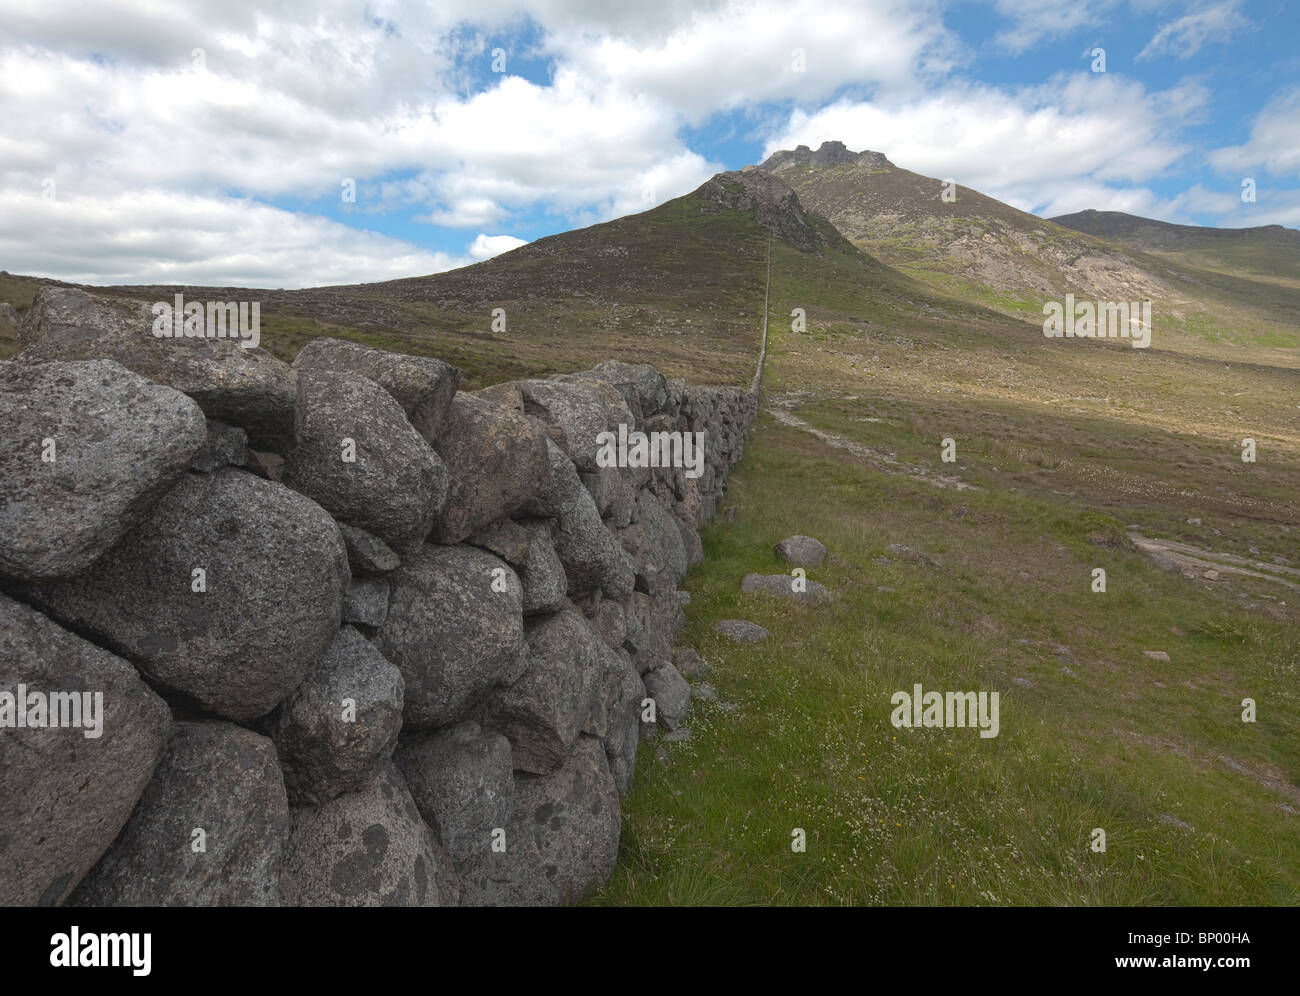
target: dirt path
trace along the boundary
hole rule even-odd
[[[953,476],[937,474],[927,468],[899,462],[894,455],[872,448],[811,425],[799,417],[787,406],[788,402],[778,398],[771,398],[766,409],[779,423],[807,432],[828,446],[847,451],[873,468],[887,473],[900,474],[929,485],[961,491],[982,489]]]
[[[1131,530],[1127,535],[1138,549],[1149,556],[1159,566],[1191,576],[1207,577],[1212,580],[1226,574],[1245,576],[1274,582],[1292,590],[1300,590],[1300,569],[1282,565],[1249,559],[1238,555],[1201,549],[1181,542],[1145,537]]]

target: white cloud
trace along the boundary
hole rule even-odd
[[[1244,145],[1224,148],[1214,151],[1210,156],[1211,163],[1221,170],[1247,170],[1262,167],[1276,176],[1294,175],[1300,179],[1300,85],[1276,95],[1260,112],[1252,124],[1250,137]]]
[[[917,171],[954,178],[1022,206],[1057,204],[1089,192],[1113,199],[1151,197],[1144,185],[1181,161],[1181,118],[1201,112],[1206,91],[1192,84],[1153,94],[1115,74],[1060,77],[1040,87],[1011,90],[954,82],[952,72],[971,54],[945,25],[941,0],[680,0],[614,5],[598,0],[289,0],[260,11],[218,0],[163,5],[155,0],[8,0],[0,9],[0,253],[0,266],[80,280],[301,284],[378,279],[457,266],[500,244],[487,232],[520,231],[543,215],[568,228],[642,210],[693,189],[723,166],[688,147],[686,129],[720,110],[741,109],[732,126],[775,135],[769,149],[832,138],[880,150]],[[1042,0],[995,0],[1008,25],[999,43],[1016,50],[1108,19],[1119,0],[1061,6]],[[1296,103],[1276,102],[1260,116],[1246,145],[1216,152],[1216,166],[1262,163],[1275,172],[1299,172]],[[337,205],[343,179],[356,181],[356,205],[339,205],[358,227],[382,212],[460,233],[431,232],[449,251],[433,252],[315,215],[280,210],[263,202]],[[1167,24],[1147,48],[1189,54],[1221,30],[1238,30],[1236,2],[1220,2]],[[549,64],[546,81],[485,73],[491,49],[504,37],[514,67],[525,57]],[[55,206],[37,200],[45,177],[58,184]],[[791,66],[795,48],[804,53],[806,72]]]
[[[436,272],[471,263],[471,259],[427,250],[376,233],[362,231],[319,217],[295,213],[251,201],[157,192],[129,192],[110,197],[65,196],[56,185],[54,200],[8,190],[0,195],[0,257],[10,271],[94,284],[184,283],[292,289],[301,287],[382,280]]]
[[[1061,203],[1064,190],[1081,190],[1084,180],[1100,189],[1115,182],[1141,183],[1163,174],[1190,150],[1177,136],[1178,127],[1208,99],[1208,92],[1194,84],[1150,94],[1140,84],[1107,74],[1080,73],[1060,76],[1041,86],[1008,92],[981,86],[952,87],[914,101],[888,104],[842,100],[813,113],[794,112],[783,129],[767,142],[764,155],[802,143],[814,148],[826,139],[839,139],[855,151],[867,148],[886,153],[895,164],[930,177],[950,178],[1026,210]]]
[[[468,247],[468,254],[476,261],[482,261],[527,244],[527,240],[508,235],[488,235],[481,232]]]
[[[659,98],[694,121],[712,112],[774,100],[806,101],[824,98],[845,85],[913,91],[921,81],[941,77],[956,63],[961,46],[943,25],[941,12],[934,3],[881,2],[869,5],[849,0],[791,0],[774,4],[731,2],[681,21],[655,39],[630,39],[613,33],[600,37],[560,32],[546,46],[588,77]],[[796,50],[802,54],[802,69],[796,63]]]
[[[1207,41],[1226,42],[1236,32],[1252,27],[1252,23],[1239,12],[1240,0],[1229,0],[1211,6],[1202,8],[1163,25],[1137,56],[1138,61],[1166,54],[1172,55],[1180,59],[1186,59],[1196,54]]]
[[[1064,4],[1057,0],[997,0],[994,5],[997,12],[1012,23],[995,37],[995,43],[1000,47],[1016,53],[1023,52],[1038,44],[1068,35],[1080,29],[1103,24],[1118,4],[1118,0],[1077,0]]]

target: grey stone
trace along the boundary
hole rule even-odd
[[[710,674],[711,668],[698,654],[694,649],[687,647],[673,649],[673,663],[679,673],[688,678],[702,677]]]
[[[616,862],[621,825],[618,793],[601,742],[593,737],[582,736],[560,770],[548,775],[521,775],[516,782],[515,805],[519,823],[528,827],[536,845],[541,867],[565,905],[577,902],[593,889],[607,883]]]
[[[61,902],[102,855],[126,823],[164,751],[172,724],[170,711],[127,662],[65,630],[33,609],[0,595],[0,692],[14,700],[0,703],[0,814],[0,906],[56,905]],[[94,716],[81,712],[81,728],[15,727],[19,683],[27,694],[34,692],[74,709],[69,698],[53,700],[56,693],[74,693],[83,707],[87,693]]]
[[[511,686],[494,692],[478,713],[479,723],[504,733],[511,743],[514,769],[543,774],[558,768],[597,707],[602,691],[602,645],[597,631],[582,615],[569,609],[528,622],[529,667]]]
[[[527,527],[532,536],[527,554],[518,571],[523,593],[523,611],[525,615],[558,611],[565,605],[568,582],[564,567],[556,553],[549,526],[543,521]]]
[[[121,538],[182,473],[207,435],[202,413],[193,401],[173,389],[152,383],[109,360],[32,365],[0,362],[0,496],[0,572],[21,580],[52,580],[84,570]],[[52,440],[53,450],[47,452],[45,439]],[[42,457],[52,451],[52,463]]]
[[[493,829],[505,828],[513,810],[514,783],[510,742],[503,736],[467,720],[440,731],[411,738],[401,744],[394,759],[405,778],[421,814],[455,862],[490,849]]]
[[[189,466],[192,470],[208,473],[225,466],[243,467],[247,460],[247,433],[242,429],[209,419],[206,422],[206,438],[204,443],[191,459]]]
[[[447,502],[433,532],[438,543],[450,544],[462,541],[490,522],[520,510],[528,500],[540,496],[551,482],[552,470],[544,433],[527,417],[464,393],[454,399],[449,420],[435,446],[446,465],[450,478]]]
[[[598,604],[592,621],[607,646],[617,649],[623,645],[627,632],[627,623],[625,611],[622,605],[612,600],[604,599]]]
[[[788,564],[809,568],[819,567],[825,559],[827,552],[826,547],[819,541],[811,537],[800,535],[794,535],[775,544],[774,551],[779,558]]]
[[[508,518],[502,518],[477,531],[466,541],[470,544],[488,550],[516,567],[523,565],[527,559],[533,534],[528,527]]]
[[[280,454],[249,449],[246,453],[245,468],[265,479],[277,482],[282,481],[284,460]]]
[[[761,641],[771,635],[769,631],[751,622],[743,620],[721,620],[714,624],[714,629],[735,643],[751,643]]]
[[[691,697],[691,687],[670,662],[647,672],[644,678],[647,695],[655,701],[656,723],[668,731],[676,729],[684,719],[689,709]]]
[[[598,436],[612,428],[608,423],[604,393],[596,383],[582,381],[566,382],[555,380],[525,380],[517,383],[522,395],[525,413],[536,418],[545,426],[547,434],[570,458],[580,472],[596,470],[596,456],[599,449]],[[612,430],[618,431],[616,422]]]
[[[569,512],[585,489],[573,463],[560,447],[547,437],[546,444],[548,463],[548,477],[540,493],[526,501],[521,509],[524,514],[541,517],[559,517]]]
[[[684,623],[684,614],[674,592],[668,591],[654,597],[636,591],[630,598],[627,611],[629,640],[636,634],[633,650],[638,668],[642,674],[656,667],[671,663],[673,646],[676,635]]]
[[[1144,651],[1144,656],[1156,661],[1167,662],[1171,659],[1167,652],[1161,651]]]
[[[274,713],[267,727],[279,754],[289,799],[293,805],[317,805],[343,793],[359,789],[380,771],[394,751],[401,728],[404,684],[400,672],[355,630],[346,626],[340,629],[317,667]]]
[[[345,594],[343,605],[341,621],[376,628],[382,626],[387,616],[390,593],[390,581],[384,577],[355,579],[351,582]]]
[[[490,688],[507,682],[517,670],[524,645],[521,586],[517,575],[505,562],[481,549],[465,546],[442,547],[426,544],[391,575],[393,586],[387,618],[374,639],[381,652],[400,669],[405,681],[405,723],[409,729],[428,729],[454,722]],[[505,590],[493,591],[494,579]]]
[[[645,686],[630,655],[624,650],[607,650],[602,653],[603,667],[600,736],[619,794],[625,794],[630,787],[635,768],[642,724],[641,717],[642,703],[647,694]]]
[[[284,836],[288,825],[288,804],[274,747],[269,739],[225,721],[178,722],[163,758],[124,830],[72,896],[72,906],[271,906],[279,904],[278,885]]]
[[[619,542],[633,560],[636,589],[653,595],[674,591],[687,570],[687,554],[675,518],[664,508],[650,491],[642,490],[636,503],[640,513],[637,522],[616,532]]]
[[[318,807],[293,809],[280,888],[281,900],[286,906],[437,906],[455,903],[452,865],[421,816],[401,774],[391,762],[360,790],[339,796]]]
[[[456,869],[462,890],[461,905],[469,907],[555,907],[561,904],[560,896],[546,870],[532,832],[532,827],[515,816],[504,826],[506,850],[480,852],[457,862]]]
[[[281,453],[294,442],[296,373],[287,365],[261,348],[244,348],[238,338],[158,337],[153,334],[155,318],[148,302],[90,294],[79,289],[48,286],[38,291],[20,332],[20,350],[15,359],[25,363],[71,360],[110,359],[158,384],[169,386],[190,396],[208,417],[246,430],[252,446]]]
[[[667,379],[649,363],[630,364],[613,360],[605,360],[591,370],[574,376],[589,376],[608,382],[625,393],[630,388],[638,399],[641,417],[648,417],[662,410],[667,403],[669,395]]]
[[[674,516],[682,541],[683,548],[686,555],[688,568],[704,561],[704,553],[701,538],[695,526],[678,516]]]
[[[318,502],[336,518],[371,532],[399,551],[424,541],[447,500],[448,474],[439,456],[408,422],[394,399],[375,383],[355,374],[306,370],[299,377],[300,426],[296,446],[287,454],[283,472],[284,483]],[[349,454],[354,460],[344,460],[344,440],[353,440]]]
[[[669,743],[688,742],[692,737],[692,731],[688,728],[683,727],[666,734],[661,740],[665,743]]]
[[[719,696],[715,687],[708,683],[701,683],[693,688],[693,694],[694,697],[704,701],[716,701]]]
[[[401,564],[400,557],[389,546],[376,536],[358,527],[339,522],[339,529],[345,543],[352,575],[359,577],[382,575],[396,569]]]
[[[758,593],[806,604],[824,605],[832,601],[831,593],[826,587],[817,582],[804,578],[800,583],[803,590],[796,590],[795,586],[797,579],[790,575],[762,575],[751,573],[742,578],[741,591],[748,594]]]
[[[299,353],[292,366],[299,370],[323,370],[358,374],[376,383],[391,395],[401,408],[409,422],[427,442],[434,443],[443,427],[460,382],[460,370],[436,358],[392,353],[333,338],[317,338],[308,343]]]
[[[300,684],[336,635],[349,574],[344,544],[334,521],[314,502],[281,486],[229,467],[211,474],[188,474],[155,505],[150,516],[83,574],[33,591],[33,598],[54,617],[132,660],[152,683],[189,697],[204,710],[242,722],[265,715]],[[206,592],[194,592],[194,569],[204,569]]]
[[[576,596],[607,587],[615,582],[625,563],[618,545],[603,524],[590,495],[583,491],[569,512],[559,517],[554,536],[554,547],[565,569],[569,593]]]

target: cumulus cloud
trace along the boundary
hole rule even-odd
[[[1210,157],[1211,163],[1221,170],[1252,169],[1262,167],[1276,176],[1293,175],[1300,179],[1300,85],[1284,91],[1269,101],[1254,120],[1248,141],[1243,145],[1222,148],[1214,151]]]
[[[52,200],[33,194],[7,194],[0,216],[0,257],[10,271],[94,284],[181,283],[292,289],[308,286],[362,282],[437,272],[472,262],[469,258],[433,252],[372,232],[358,230],[321,217],[287,211],[251,201],[150,191],[121,193],[114,196],[67,196],[56,184]]]
[[[1061,204],[1065,190],[1083,191],[1085,182],[1099,189],[1114,182],[1143,183],[1165,172],[1187,154],[1190,147],[1176,137],[1182,122],[1208,100],[1208,91],[1193,84],[1149,94],[1139,83],[1107,74],[1080,73],[1059,76],[1045,84],[1009,92],[982,86],[952,87],[917,100],[891,104],[841,100],[813,113],[795,111],[783,128],[767,142],[765,154],[804,143],[814,148],[826,139],[842,139],[850,148],[883,151],[899,166],[930,176],[953,179],[1026,210]]]
[[[476,261],[486,260],[500,254],[527,244],[527,240],[508,235],[488,235],[481,232],[473,241],[468,248],[469,255]]]
[[[772,135],[768,150],[832,138],[880,150],[911,169],[968,183],[1024,207],[1068,202],[1086,193],[1141,200],[1149,183],[1186,156],[1176,119],[1201,112],[1206,91],[1193,83],[1153,93],[1117,74],[1061,76],[1037,88],[999,88],[963,82],[954,74],[973,54],[945,25],[942,0],[681,0],[615,5],[593,0],[286,0],[263,12],[212,0],[176,5],[140,0],[10,0],[0,7],[0,102],[7,114],[0,140],[0,244],[6,268],[90,281],[176,280],[293,286],[431,272],[497,252],[492,232],[519,231],[544,216],[567,228],[643,210],[691,190],[724,166],[690,147],[692,128],[730,111],[729,127]],[[1118,0],[1060,6],[1041,0],[994,0],[1007,25],[998,43],[1014,50],[1107,20]],[[1296,171],[1295,105],[1282,100],[1260,115],[1247,144],[1214,154],[1222,169],[1253,162],[1279,172]],[[1162,27],[1147,49],[1189,54],[1217,32],[1242,26],[1236,3],[1219,1]],[[429,229],[406,237],[446,248],[437,252],[371,231],[382,216]],[[487,71],[496,44],[509,47],[511,67],[529,66],[528,77]],[[38,197],[47,179],[59,190],[53,205]],[[356,203],[339,197],[350,180]]]

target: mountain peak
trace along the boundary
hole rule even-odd
[[[892,168],[893,164],[881,153],[868,150],[853,153],[841,141],[824,141],[815,152],[806,145],[799,145],[793,150],[780,150],[774,153],[758,166],[759,170],[775,173],[798,167],[821,169],[847,164],[860,165],[870,168]]]
[[[741,171],[730,171],[717,174],[699,188],[696,193],[712,211],[731,209],[752,211],[756,222],[802,252],[815,252],[830,241],[848,248],[848,242],[827,223],[820,225],[806,212],[794,190],[780,178],[758,169],[747,168]]]

